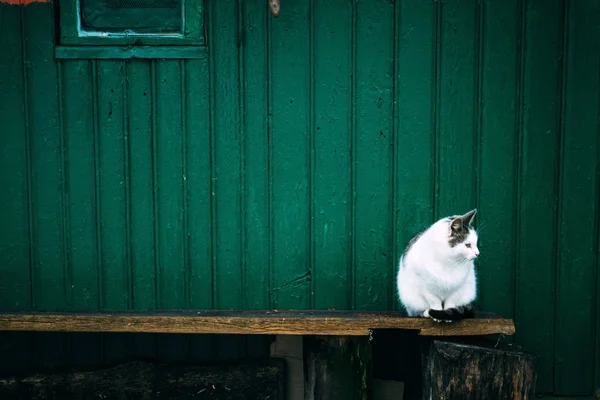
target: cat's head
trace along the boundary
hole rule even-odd
[[[450,250],[457,258],[472,260],[478,257],[480,253],[477,244],[478,240],[478,236],[474,228],[471,224],[478,209],[474,209],[461,216],[447,217],[447,238]]]

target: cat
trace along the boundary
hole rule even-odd
[[[475,316],[473,303],[476,298],[477,290],[474,261],[480,254],[477,246],[478,235],[471,223],[478,209],[474,209],[461,216],[453,216],[440,219],[428,228],[420,232],[410,240],[399,260],[397,279],[397,288],[400,301],[410,317],[427,317],[439,322],[443,321],[447,322]]]

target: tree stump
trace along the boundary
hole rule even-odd
[[[424,347],[423,358],[423,399],[449,400],[454,399],[468,400],[491,399],[513,399],[526,400],[535,398],[535,392],[536,374],[535,369],[536,357],[532,354],[520,350],[514,346],[495,343],[483,343],[475,344],[464,341],[427,340]]]
[[[335,400],[339,399],[350,400],[370,398],[368,383],[371,377],[371,349],[368,337],[342,336],[305,336],[303,344],[305,379],[305,400]]]

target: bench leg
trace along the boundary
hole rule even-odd
[[[536,357],[532,354],[521,351],[509,345],[499,345],[495,343],[479,343],[468,341],[437,340],[423,339],[423,346],[423,394],[422,399],[437,399],[441,400],[450,399],[517,399],[526,400],[535,398],[535,390],[536,376],[535,367]]]
[[[303,342],[305,387],[305,400],[330,400],[337,399],[352,400],[367,399],[371,397],[368,392],[371,375],[371,348],[368,337],[336,336],[305,336]]]

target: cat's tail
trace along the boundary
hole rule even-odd
[[[473,318],[475,313],[475,307],[471,304],[463,306],[441,310],[437,310],[431,309],[427,311],[430,317],[436,320],[451,321],[455,321],[467,318]]]

